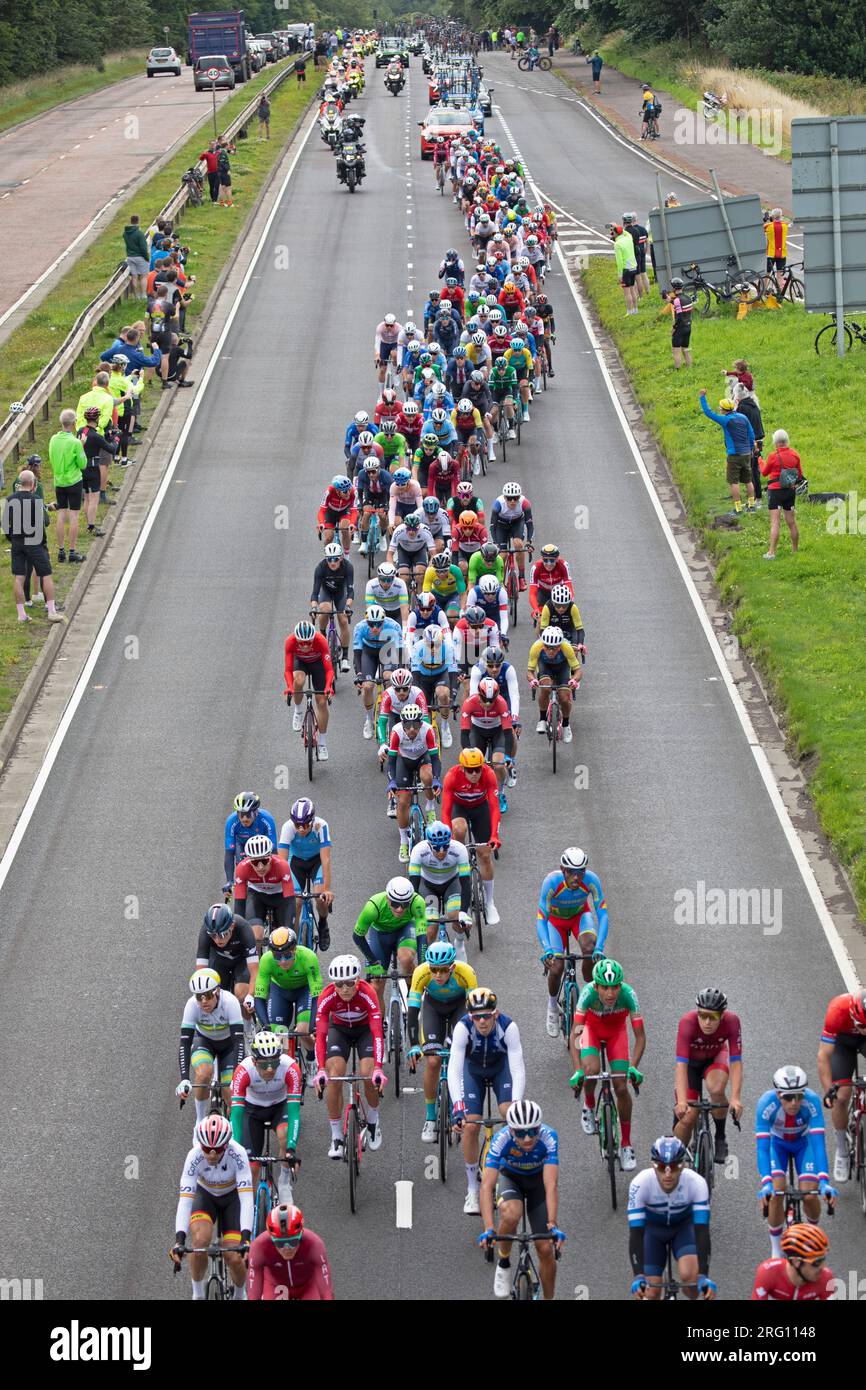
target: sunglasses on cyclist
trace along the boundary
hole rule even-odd
[[[266,857],[261,857],[255,858],[250,861],[254,866],[259,867],[269,864],[270,860],[270,856]]]
[[[297,1248],[300,1244],[303,1237],[303,1233],[296,1236],[286,1237],[272,1237],[273,1242],[277,1248]]]
[[[471,1012],[471,1017],[476,1020],[483,1021],[492,1020],[495,1016],[494,1011],[489,1010],[487,1011],[475,1011]]]
[[[431,966],[430,969],[432,975],[445,975],[450,974],[452,966],[448,965],[442,965],[438,966]]]
[[[519,1139],[536,1139],[540,1133],[540,1126],[532,1126],[534,1127],[523,1129],[516,1129],[512,1130],[513,1135]]]
[[[797,1091],[795,1092],[791,1092],[779,1093],[780,1096],[780,1100],[790,1102],[802,1100],[804,1095],[803,1091]]]
[[[697,1015],[698,1019],[704,1021],[717,1021],[721,1018],[721,1014],[712,1011],[698,1010]]]
[[[218,990],[211,990],[206,992],[196,995],[197,1000],[202,1001],[209,1001],[218,997]]]
[[[669,1163],[653,1162],[653,1166],[657,1172],[665,1172],[672,1173],[679,1172],[683,1167],[683,1161]]]

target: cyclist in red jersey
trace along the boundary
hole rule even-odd
[[[567,562],[562,559],[558,547],[552,544],[547,544],[541,548],[539,560],[533,565],[530,576],[529,595],[530,606],[534,623],[536,623],[541,610],[550,600],[550,596],[554,587],[565,585],[573,595],[574,591]]]
[[[326,545],[334,540],[336,528],[339,528],[341,541],[346,555],[350,554],[352,531],[357,524],[357,507],[354,489],[351,479],[345,475],[336,475],[327,489],[317,515],[317,522],[320,538]]]
[[[331,1301],[335,1298],[327,1252],[320,1237],[305,1227],[302,1211],[294,1205],[282,1204],[274,1207],[268,1217],[266,1229],[251,1243],[249,1259],[248,1299],[258,1301]]]
[[[857,1056],[866,1057],[866,989],[838,996],[830,1001],[825,1018],[818,1055],[818,1074],[825,1096],[825,1104],[830,1108],[836,1144],[834,1166],[834,1182],[847,1182],[850,1176],[850,1159],[847,1129],[853,1077],[857,1068]]]
[[[343,1091],[338,1079],[346,1074],[352,1045],[357,1052],[359,1072],[364,1078],[368,1133],[367,1145],[372,1151],[381,1147],[382,1135],[378,1117],[378,1102],[387,1080],[382,1070],[384,1047],[381,1013],[376,992],[370,984],[360,980],[361,965],[354,955],[340,955],[333,958],[328,969],[329,983],[319,996],[316,1017],[316,1052],[317,1072],[314,1085],[321,1095],[327,1085],[327,1107],[331,1131],[331,1145],[327,1155],[334,1160],[343,1158],[344,1142],[341,1116]]]
[[[318,748],[320,760],[328,760],[326,737],[329,717],[328,700],[333,691],[334,671],[325,634],[318,632],[311,621],[301,620],[285,641],[284,652],[285,694],[287,705],[293,705],[293,730],[300,731],[303,723],[302,703],[305,684],[309,676],[314,694],[319,740]]]
[[[825,1301],[835,1299],[834,1274],[825,1264],[829,1245],[828,1237],[819,1226],[808,1223],[796,1223],[789,1226],[780,1239],[784,1257],[765,1260],[757,1268],[751,1297],[753,1301]]]
[[[494,903],[493,851],[501,846],[500,831],[500,810],[497,779],[492,767],[485,764],[483,752],[476,748],[464,748],[460,754],[458,764],[448,770],[443,780],[441,818],[451,829],[455,839],[466,845],[470,830],[477,847],[477,859],[484,892],[488,924],[495,925],[501,920]]]
[[[249,923],[257,940],[262,942],[264,915],[269,908],[273,915],[272,927],[289,927],[294,921],[294,890],[292,873],[288,863],[277,855],[272,841],[266,835],[255,835],[246,840],[245,857],[237,864],[233,884],[233,911]]]
[[[676,1100],[674,1111],[677,1121],[673,1134],[684,1143],[688,1144],[694,1129],[698,1113],[688,1102],[700,1099],[702,1084],[706,1085],[708,1096],[719,1108],[713,1112],[715,1128],[715,1162],[721,1164],[727,1157],[726,1120],[728,1108],[735,1121],[741,1116],[742,1058],[741,1026],[739,1017],[728,1010],[727,997],[719,988],[709,987],[696,994],[696,1008],[683,1015],[679,1022],[676,1045]],[[731,1084],[730,1102],[725,1096],[729,1073]]]

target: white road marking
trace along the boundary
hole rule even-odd
[[[412,1229],[412,1204],[413,1182],[409,1180],[397,1180],[395,1186],[396,1228],[401,1229]]]
[[[654,487],[637,442],[622,407],[583,299],[568,270],[563,253],[555,246],[562,270],[566,273],[569,287],[629,449],[643,481],[653,509],[720,673],[721,680],[730,698],[783,834],[788,844],[847,990],[852,991],[859,987],[855,968],[821,893],[812,869],[777,786],[767,757],[734,681],[718,639]],[[543,199],[501,111],[499,117],[504,131],[526,173],[527,184],[540,205]]]

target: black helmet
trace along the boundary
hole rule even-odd
[[[696,997],[696,1008],[717,1012],[723,1012],[728,1006],[727,996],[719,989],[714,987],[709,987],[700,991]]]
[[[222,935],[230,930],[235,921],[235,915],[227,905],[223,903],[211,906],[204,915],[204,927],[208,935],[212,937]]]
[[[26,461],[26,467],[41,466],[42,462],[42,457],[38,454],[34,453],[29,456]]]
[[[680,277],[671,277],[670,284],[671,288],[678,290],[684,288],[684,280]]]

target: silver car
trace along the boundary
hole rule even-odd
[[[181,62],[173,47],[155,47],[149,52],[147,60],[147,77],[151,78],[162,73],[181,77]]]

